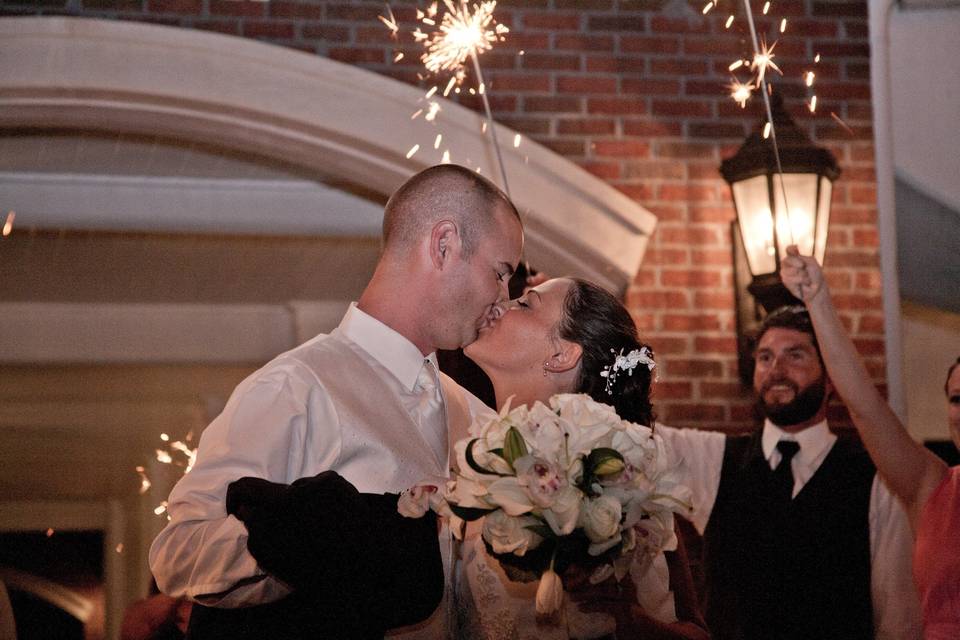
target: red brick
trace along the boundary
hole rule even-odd
[[[852,203],[857,204],[876,205],[876,190],[874,186],[869,187],[852,187],[850,190],[850,198]]]
[[[612,162],[583,162],[581,167],[598,178],[610,180],[614,180],[621,177],[620,164]]]
[[[876,271],[868,271],[864,272],[858,272],[856,275],[856,287],[861,290],[880,290],[882,287],[882,278],[880,272]]]
[[[733,354],[737,354],[737,342],[735,337],[717,337],[695,336],[694,348],[697,353],[710,353]]]
[[[520,75],[516,74],[500,73],[491,76],[488,82],[491,91],[545,92],[550,90],[550,80],[547,76],[530,74]]]
[[[649,185],[641,184],[614,184],[615,188],[637,202],[643,202],[652,198],[652,189]]]
[[[625,135],[655,137],[680,136],[682,131],[682,127],[681,123],[641,120],[625,119],[623,122],[623,130]]]
[[[352,4],[330,4],[327,8],[327,19],[350,21],[353,22],[366,22],[376,24],[380,24],[377,16],[384,10],[382,5],[370,4],[362,6]]]
[[[631,162],[624,168],[624,176],[628,178],[641,179],[684,179],[684,163],[671,161],[638,161],[636,162]]]
[[[197,29],[238,36],[240,35],[240,23],[236,20],[211,20],[209,21],[197,21],[193,23],[193,28]]]
[[[562,119],[557,122],[557,133],[563,135],[596,135],[613,134],[615,130],[615,121],[608,119]]]
[[[614,47],[614,37],[605,35],[566,34],[560,33],[555,36],[555,42],[554,47],[558,50],[572,50],[589,52],[608,51],[612,51]]]
[[[831,290],[835,292],[846,291],[851,290],[853,281],[851,274],[847,271],[840,272],[832,271],[827,271],[825,275],[826,280]]]
[[[661,142],[656,144],[655,155],[665,158],[681,158],[700,159],[716,157],[715,146],[707,144],[697,143]]]
[[[617,78],[609,77],[583,76],[561,76],[556,79],[557,91],[563,93],[597,94],[600,93],[617,93]]]
[[[725,399],[742,398],[750,394],[750,390],[746,389],[739,383],[728,382],[728,383],[703,381],[699,383],[700,394],[702,398],[716,398]]]
[[[197,15],[200,13],[202,6],[201,0],[148,0],[147,9],[148,13],[173,13],[187,15]]]
[[[679,80],[639,78],[634,79],[630,78],[624,78],[621,84],[622,92],[630,94],[639,94],[640,96],[659,95],[677,95],[680,91],[680,84]]]
[[[676,243],[688,245],[707,245],[719,243],[719,238],[717,230],[711,228],[693,227],[667,228],[661,226],[657,229],[656,234],[661,242],[672,243]]]
[[[581,16],[577,13],[568,13],[564,14],[552,13],[528,13],[523,16],[523,21],[524,27],[536,29],[547,29],[553,31],[560,31],[564,30],[571,31],[580,29]]]
[[[527,112],[576,113],[581,112],[581,105],[582,99],[578,97],[558,96],[526,96],[523,102],[523,110]]]
[[[691,254],[691,262],[695,265],[708,265],[730,267],[732,264],[732,255],[730,251],[726,250],[712,250],[694,249]]]
[[[265,13],[266,3],[257,1],[247,0],[210,0],[209,9],[210,14],[214,16],[225,15],[225,16],[264,17]]]
[[[861,334],[884,334],[885,330],[884,321],[881,316],[863,315],[859,319],[857,332]]]
[[[619,114],[638,115],[646,113],[646,107],[642,101],[628,98],[588,98],[587,105],[587,109],[589,113],[618,115]]]
[[[302,35],[306,38],[314,38],[338,42],[346,42],[349,38],[349,28],[339,25],[332,25],[320,23],[314,24],[304,24],[302,28]]]
[[[657,381],[653,386],[651,395],[655,400],[670,399],[677,399],[684,400],[692,398],[693,386],[691,382],[673,382]]]
[[[712,102],[704,101],[682,100],[661,100],[657,99],[653,100],[651,112],[655,115],[666,116],[681,116],[704,117],[710,117],[714,115],[714,106]]]
[[[591,32],[604,31],[627,31],[646,32],[646,22],[645,18],[641,16],[633,17],[619,15],[621,16],[589,16],[587,30]]]
[[[878,267],[878,257],[875,251],[842,251],[838,250],[830,251],[829,240],[825,260],[825,264],[828,268],[845,267]],[[839,234],[831,233],[831,238]]]
[[[586,155],[585,143],[581,140],[571,140],[545,139],[538,142],[559,154],[567,157],[580,158]]]
[[[882,298],[878,295],[844,294],[835,294],[831,297],[837,309],[846,310],[882,310]]]
[[[671,354],[686,354],[689,350],[689,340],[685,337],[672,337],[658,336],[655,338],[651,338],[650,342],[654,352],[660,356]]]
[[[745,127],[741,124],[728,123],[730,124],[712,122],[708,123],[704,122],[692,122],[687,124],[687,130],[690,137],[697,138],[705,138],[713,140],[723,138],[734,138],[742,141],[746,134]]]
[[[338,60],[341,62],[364,63],[377,62],[386,62],[386,53],[384,49],[361,49],[354,47],[335,47],[330,49],[327,55],[333,60]],[[245,25],[244,30],[246,31],[250,25]]]
[[[709,292],[697,291],[694,295],[694,307],[700,309],[705,309],[729,311],[733,311],[735,307],[733,292],[715,293]]]
[[[870,229],[855,229],[853,233],[853,241],[855,247],[862,248],[869,248],[876,249],[879,245],[879,236],[878,231],[875,227]]]
[[[550,70],[556,70],[577,71],[581,70],[581,61],[579,56],[573,55],[562,55],[535,53],[527,52],[522,58],[522,65],[524,69]]]
[[[671,376],[688,376],[697,378],[706,377],[722,377],[722,367],[719,361],[713,360],[701,360],[691,359],[687,360],[677,359],[671,359],[665,363],[666,372]]]
[[[711,29],[709,22],[698,17],[692,18],[681,18],[669,17],[660,15],[651,17],[651,27],[650,31],[654,33],[677,33],[681,34],[710,33]]]
[[[713,315],[706,315],[702,313],[695,314],[665,314],[662,319],[662,328],[666,331],[699,331],[704,330],[713,331],[721,329],[720,323],[717,317]]]
[[[701,59],[680,59],[672,57],[668,58],[650,60],[650,73],[656,75],[683,76],[690,76],[707,74],[708,68],[708,63]]]
[[[854,337],[853,340],[855,346],[859,354],[863,356],[885,356],[885,343],[883,339],[867,338],[860,338]]]
[[[597,156],[606,156],[635,157],[639,158],[648,157],[650,152],[650,143],[633,140],[615,140],[611,141],[595,141],[592,146],[593,150]]]
[[[687,296],[682,292],[657,289],[651,290],[639,290],[633,289],[628,292],[627,301],[628,306],[642,310],[655,309],[683,309],[688,307]]]
[[[312,4],[307,3],[281,0],[272,0],[267,4],[270,16],[274,17],[291,18],[305,18],[322,19],[324,14],[322,5]]]
[[[678,266],[684,266],[688,264],[689,258],[689,252],[685,249],[653,248],[648,248],[644,255],[644,264],[654,264]]]
[[[721,283],[721,279],[719,273],[715,271],[707,271],[691,269],[685,270],[663,270],[661,273],[661,281],[664,286],[703,287],[718,287]]]
[[[261,38],[294,38],[294,27],[293,23],[287,23],[268,21],[244,21],[242,25],[242,29],[244,37]],[[379,58],[373,59],[369,59],[362,57],[360,59],[344,58],[336,58],[343,61],[359,61],[382,62],[384,58],[384,54],[383,50],[376,50],[379,54]],[[334,58],[332,50],[329,57]],[[364,50],[354,49],[358,53]],[[342,51],[351,51],[345,49]]]
[[[689,202],[700,201],[713,201],[717,199],[716,189],[712,186],[704,185],[697,185],[688,183],[684,184],[668,184],[660,185],[658,192],[658,198],[662,200],[680,200]]]
[[[710,222],[729,223],[735,219],[735,209],[731,206],[724,207],[722,206],[705,206],[695,205],[691,207],[689,218],[691,222]]]
[[[649,211],[655,215],[660,224],[660,228],[664,228],[663,223],[676,222],[687,222],[686,207],[681,205],[677,206],[664,204],[659,202],[650,202],[646,204]]]
[[[680,52],[680,38],[674,37],[638,36],[622,36],[620,40],[621,50],[625,52],[640,53],[667,54],[674,54]]]
[[[510,117],[498,116],[497,121],[506,126],[516,131],[529,135],[547,135],[550,130],[550,121],[543,118],[515,117]]]
[[[669,424],[675,421],[689,420],[694,421],[722,421],[724,418],[724,405],[686,404],[676,405],[672,404],[667,407],[665,422]]]

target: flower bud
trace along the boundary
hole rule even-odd
[[[564,596],[562,581],[558,574],[552,569],[548,569],[542,574],[536,594],[536,613],[544,615],[549,615],[559,610],[563,602]]]

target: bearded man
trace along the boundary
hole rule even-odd
[[[757,336],[753,384],[764,425],[750,436],[733,436],[686,429],[659,428],[659,432],[682,460],[681,466],[694,500],[693,522],[705,539],[707,586],[705,609],[713,637],[725,640],[842,638],[848,640],[919,638],[921,634],[916,591],[911,580],[911,533],[903,510],[882,483],[867,455],[855,439],[831,433],[826,419],[831,388],[807,311],[802,307],[785,307],[768,315]]]

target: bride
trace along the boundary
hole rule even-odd
[[[512,397],[512,406],[544,402],[557,393],[585,393],[597,401],[611,405],[622,419],[653,427],[654,416],[650,400],[651,370],[639,365],[628,375],[619,375],[609,387],[602,372],[612,364],[616,354],[642,349],[631,315],[616,298],[599,287],[580,279],[556,278],[526,290],[525,295],[501,306],[496,318],[464,352],[483,369],[493,384],[498,408]],[[690,573],[682,547],[668,555],[669,587],[664,562],[650,564],[635,558],[625,585],[603,584],[571,590],[563,621],[537,619],[534,604],[537,582],[511,581],[496,558],[489,554],[481,536],[479,522],[468,523],[456,579],[458,626],[454,637],[486,640],[608,637],[625,638],[709,638],[697,609]],[[451,434],[452,441],[466,434]]]

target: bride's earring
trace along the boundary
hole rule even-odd
[[[543,377],[547,377],[548,375],[548,369],[547,371],[548,362],[544,362],[543,367]]]

